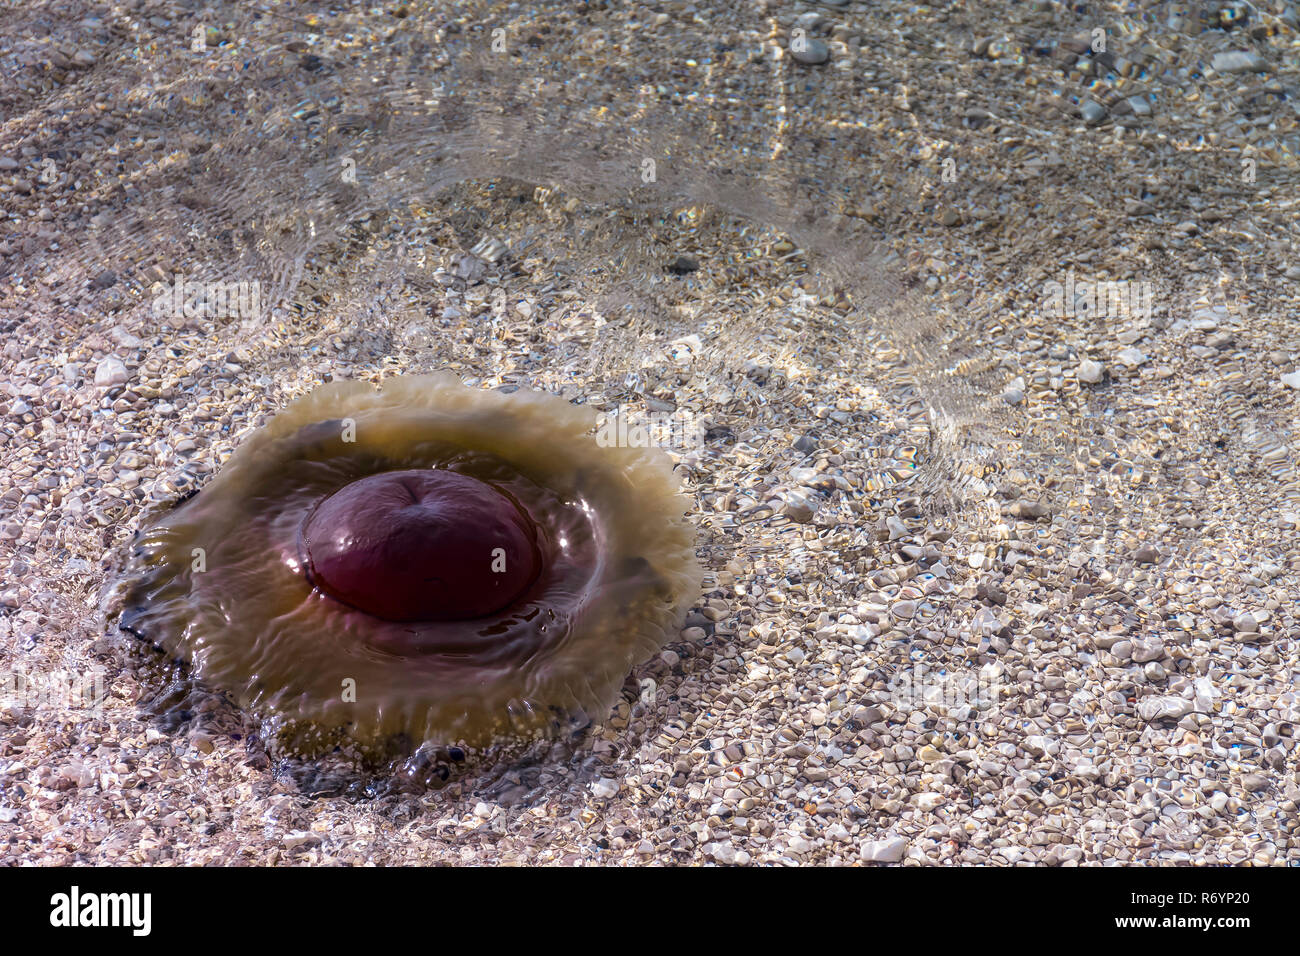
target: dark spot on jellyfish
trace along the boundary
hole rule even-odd
[[[199,493],[200,488],[192,488],[185,491],[178,497],[174,503],[175,507],[187,501],[195,496]]]
[[[136,624],[145,616],[144,609],[137,607],[127,607],[121,611],[118,621],[118,625],[120,629],[138,639],[144,639],[143,633]]]
[[[117,625],[187,664],[194,678],[275,727],[270,745],[298,757],[344,752],[389,760],[423,746],[482,746],[504,738],[578,734],[612,705],[628,672],[678,635],[686,611],[699,595],[701,574],[694,552],[694,535],[669,457],[658,449],[603,447],[597,440],[597,412],[523,388],[511,393],[463,387],[452,375],[389,378],[379,391],[358,382],[333,382],[300,399],[250,436],[200,494],[149,520],[124,557]],[[466,759],[458,748],[447,763]]]

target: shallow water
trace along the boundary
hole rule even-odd
[[[415,370],[458,364],[483,384],[528,384],[530,368],[561,369],[573,386],[565,395],[578,403],[636,402],[671,391],[672,374],[663,364],[683,336],[702,335],[708,345],[690,356],[693,374],[731,388],[739,370],[812,353],[810,375],[825,371],[841,350],[843,375],[875,348],[925,351],[941,319],[903,297],[881,232],[843,214],[868,188],[875,150],[865,129],[836,148],[855,155],[855,169],[825,169],[819,141],[800,134],[796,115],[734,112],[724,85],[682,100],[636,70],[636,49],[621,51],[613,69],[598,46],[512,45],[511,55],[494,55],[483,38],[499,23],[511,34],[545,32],[545,17],[572,18],[563,4],[548,6],[542,20],[511,24],[504,8],[460,5],[455,22],[329,13],[319,33],[286,19],[249,54],[237,47],[253,16],[221,27],[222,43],[194,55],[195,69],[159,84],[143,56],[136,78],[141,137],[182,135],[189,157],[179,167],[140,169],[136,188],[112,196],[90,225],[85,263],[147,259],[164,265],[170,285],[179,262],[194,263],[180,281],[259,283],[260,312],[217,321],[232,350],[255,354],[269,395],[281,394],[290,373],[351,374],[382,367],[395,346],[416,346]],[[491,324],[463,335],[458,319],[428,314],[424,291],[438,282],[470,287],[485,279],[494,285],[493,309],[529,307],[538,330],[535,353],[495,357]],[[917,465],[938,453],[929,425],[930,405],[902,391],[895,412],[907,430],[882,443],[877,487],[918,479]],[[791,251],[774,266],[818,310],[818,317],[791,327],[782,307],[753,297],[775,277],[770,247],[788,236]],[[296,667],[304,650],[258,643],[262,671],[277,660]],[[480,253],[456,259],[450,277],[433,269],[447,241]],[[226,675],[237,663],[200,639],[208,670]],[[716,47],[707,30],[686,24],[684,40]],[[252,686],[235,694],[247,705],[276,704]],[[695,252],[698,271],[665,269],[687,250]],[[229,539],[256,556],[266,541],[253,534]],[[736,548],[706,538],[705,552],[720,562]],[[943,390],[943,406],[960,410],[963,384]],[[595,334],[552,336],[550,329],[593,325]],[[920,472],[921,483],[947,481],[945,468]],[[729,64],[748,54],[738,46],[717,52]],[[262,604],[246,593],[242,609],[256,617]],[[538,80],[565,65],[565,82]],[[228,620],[231,608],[217,600],[211,612]],[[190,698],[162,707],[189,713]],[[264,736],[287,737],[273,720]],[[575,56],[592,64],[572,73]],[[718,244],[721,259],[700,252]],[[173,325],[195,327],[182,313]]]
[[[665,66],[652,31],[604,29],[568,29],[589,12],[560,2],[512,12],[505,4],[466,4],[423,20],[328,7],[290,18],[240,9],[180,68],[142,45],[135,70],[112,78],[136,108],[128,125],[105,119],[105,136],[123,139],[112,186],[105,186],[49,278],[78,289],[111,262],[141,288],[180,272],[203,282],[260,282],[260,312],[218,320],[175,316],[153,328],[211,334],[257,363],[239,432],[320,380],[454,367],[483,386],[526,385],[543,373],[561,380],[565,399],[600,407],[672,395],[679,339],[695,334],[705,343],[691,358],[694,377],[754,400],[708,409],[735,436],[772,423],[763,393],[772,366],[803,371],[803,382],[834,374],[861,387],[873,404],[850,427],[878,434],[880,497],[909,495],[917,507],[987,509],[994,467],[1011,462],[1032,478],[1051,473],[1062,498],[1071,496],[1079,464],[1093,454],[1111,470],[1096,478],[1097,497],[1136,507],[1152,487],[1176,488],[1199,453],[1194,447],[1160,459],[1151,448],[1094,447],[1087,398],[1079,414],[1023,431],[996,397],[1008,371],[998,364],[1005,346],[967,322],[959,300],[936,300],[917,288],[915,250],[890,227],[907,211],[936,212],[944,200],[931,153],[896,128],[821,122],[833,104],[918,84],[907,68],[878,82],[748,59],[756,40],[682,15],[673,19],[673,35],[698,52],[691,68]],[[437,286],[476,289],[486,282],[488,310],[474,316],[436,314],[429,303]],[[742,532],[706,534],[701,551],[714,569],[738,552],[752,558]],[[491,316],[524,306],[534,322],[528,341],[497,342]],[[998,196],[1002,157],[962,186],[970,203]],[[158,139],[175,146],[162,162],[137,163],[130,146]],[[961,281],[978,292],[999,288],[993,269],[970,263]],[[96,303],[77,301],[67,310],[70,325],[104,321]],[[1067,169],[1043,187],[1048,193],[1086,192]],[[164,43],[182,44],[189,23],[157,28]],[[41,150],[72,149],[53,131],[36,137]],[[216,392],[222,369],[194,369]],[[491,50],[494,29],[505,29],[506,51]],[[1111,547],[1102,520],[1091,545]],[[68,93],[68,110],[92,109]],[[699,268],[671,268],[685,254]],[[1029,144],[1007,147],[1019,163]],[[443,272],[448,247],[461,250]],[[1267,420],[1249,434],[1273,433]]]
[[[192,65],[153,67],[148,47],[141,48],[136,71],[113,77],[133,104],[128,130],[108,120],[105,135],[121,139],[120,186],[98,192],[81,230],[67,234],[54,278],[74,288],[112,263],[152,298],[177,280],[258,286],[256,314],[189,318],[169,306],[144,323],[165,335],[210,327],[235,351],[257,356],[260,415],[322,378],[379,370],[398,344],[424,349],[408,367],[416,371],[456,364],[484,384],[527,384],[530,366],[566,367],[573,401],[638,400],[663,389],[660,364],[667,341],[709,327],[710,353],[693,357],[723,381],[738,364],[764,352],[765,319],[743,316],[754,304],[734,281],[762,268],[753,247],[788,226],[804,245],[824,238],[806,211],[825,199],[720,133],[716,107],[646,111],[642,125],[613,124],[576,85],[520,83],[543,65],[482,56],[472,17],[495,23],[502,13],[463,5],[458,28],[437,17],[424,24],[353,13],[329,16],[319,32],[280,17],[247,55],[238,45],[255,13],[222,25],[222,44],[191,54]],[[509,245],[509,298],[493,308],[530,304],[536,316],[538,352],[502,368],[483,347],[494,331],[489,325],[463,343],[446,341],[449,321],[427,314],[425,291],[439,280],[433,266],[448,241],[467,250],[494,232]],[[218,679],[209,689],[147,657],[156,692],[144,705],[171,728],[229,707],[214,691],[227,690],[256,713],[266,690]],[[702,230],[732,237],[743,256],[726,264],[726,276],[678,275],[663,270],[678,245]],[[279,647],[228,657],[218,647],[201,649],[214,678],[236,667],[265,671],[278,661],[294,667],[318,648]],[[208,608],[220,619],[269,609],[250,587],[261,573],[245,567],[242,588]],[[704,282],[732,298],[731,316],[704,314],[702,322],[677,311],[682,302],[704,299]],[[136,163],[130,146],[159,138],[185,151],[179,162]],[[546,333],[557,322],[603,325],[602,335],[556,340]],[[459,289],[477,282],[492,262],[461,258],[452,279]],[[149,635],[175,654],[204,629],[190,624],[169,635]],[[438,782],[448,761],[416,756],[412,779]],[[263,710],[266,721],[248,745],[292,736]],[[365,42],[364,63],[344,38],[353,29],[392,35]],[[595,70],[582,80],[627,95],[626,83]],[[247,525],[226,544],[249,549],[267,544]],[[62,163],[76,145],[53,139],[43,145]],[[183,468],[173,488],[193,488],[207,477]],[[160,583],[155,599],[165,608],[185,599]],[[262,555],[247,552],[225,565],[230,575]],[[546,60],[563,63],[573,51],[548,49]],[[724,155],[697,150],[705,133]],[[654,182],[644,181],[646,159],[657,160]],[[188,29],[179,22],[157,29],[163,37]],[[848,255],[845,283],[862,278]],[[21,15],[39,23],[45,12],[32,6]],[[410,723],[394,713],[389,732]],[[70,321],[92,321],[93,305]],[[790,271],[807,272],[801,255]]]

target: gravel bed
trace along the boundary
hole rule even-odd
[[[0,864],[347,864],[1170,865],[1297,864],[1300,449],[1300,36],[1295,2],[1226,4],[999,2],[364,4],[210,4],[147,0],[121,8],[72,0],[0,11],[0,523]],[[665,441],[691,501],[707,583],[678,640],[629,675],[620,704],[563,739],[473,751],[429,748],[378,775],[337,760],[302,762],[267,745],[272,730],[105,625],[112,572],[141,515],[201,486],[248,433],[319,382],[438,370],[484,388],[537,387],[608,412],[676,417],[694,427]],[[179,310],[163,295],[179,276],[223,291],[221,309]]]

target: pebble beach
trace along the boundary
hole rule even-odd
[[[1207,866],[1299,864],[1300,552],[1300,5],[1286,0],[1239,4],[1003,2],[316,3],[80,2],[6,4],[0,15],[0,864],[27,865]],[[630,673],[616,706],[558,738],[486,748],[429,747],[382,771],[278,752],[268,725],[111,626],[114,574],[140,521],[206,483],[251,432],[320,383],[440,371],[481,389],[539,389],[611,415],[658,422],[698,532],[704,587],[676,639]],[[189,309],[175,282],[205,283],[207,308]]]

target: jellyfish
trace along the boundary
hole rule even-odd
[[[111,613],[120,628],[187,663],[195,676],[248,711],[272,717],[295,746],[305,750],[350,741],[365,750],[394,740],[485,745],[499,738],[542,735],[582,714],[597,720],[609,710],[631,669],[675,637],[702,587],[692,528],[670,459],[660,448],[610,446],[593,438],[596,412],[545,393],[521,389],[509,393],[466,387],[452,374],[388,377],[379,388],[355,381],[328,383],[293,403],[244,441],[213,479],[196,494],[143,521],[121,562]]]

